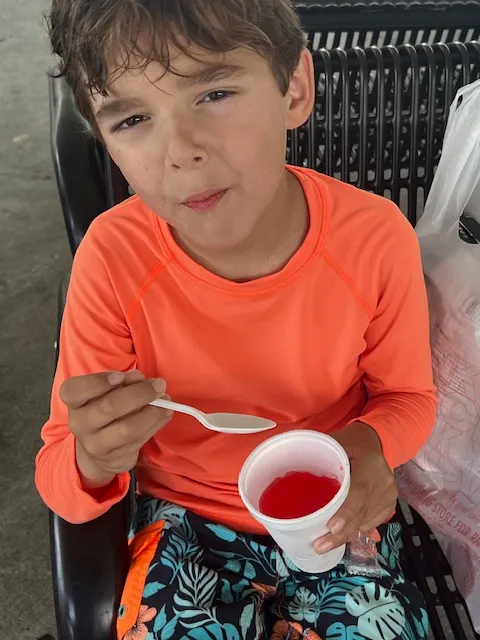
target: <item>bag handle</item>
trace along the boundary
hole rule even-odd
[[[442,154],[422,216],[418,222],[416,230],[419,237],[439,234],[458,227],[458,223],[480,179],[480,80],[459,89],[451,106],[446,129]]]

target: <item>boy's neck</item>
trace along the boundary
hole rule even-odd
[[[275,197],[262,217],[255,231],[246,242],[235,250],[212,252],[207,252],[193,245],[186,239],[182,237],[172,228],[172,232],[176,242],[193,260],[216,275],[235,282],[247,282],[279,272],[299,249],[307,234],[310,222],[307,202],[302,188],[296,177],[285,169],[285,174]]]

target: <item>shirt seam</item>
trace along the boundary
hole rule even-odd
[[[166,266],[171,265],[185,277],[205,289],[212,290],[219,294],[236,298],[256,299],[262,297],[270,295],[289,286],[302,276],[315,260],[322,256],[325,250],[326,238],[328,230],[330,218],[330,203],[328,189],[322,182],[320,187],[316,184],[322,203],[322,217],[321,224],[316,244],[311,254],[305,262],[293,273],[284,280],[274,285],[262,289],[258,291],[234,291],[206,281],[199,277],[193,274],[180,264],[168,247],[167,241],[164,237],[160,222],[157,216],[153,213],[154,219],[155,235],[163,253],[166,254],[167,260]]]
[[[162,257],[158,258],[157,261],[149,271],[140,284],[130,304],[126,316],[127,323],[130,325],[134,322],[135,315],[142,300],[151,284],[155,279],[168,265],[171,261],[172,257],[164,252],[160,244],[160,249],[162,253]],[[156,221],[156,216],[152,212],[148,212],[150,216],[150,221],[152,225],[153,234],[157,241],[157,245],[159,244],[158,239]]]
[[[126,318],[128,324],[132,323],[139,306],[146,292],[159,273],[166,268],[169,263],[165,263],[161,260],[158,260],[156,264],[153,266],[145,277],[138,289],[130,305]]]
[[[363,308],[370,320],[374,317],[374,310],[367,301],[363,298],[350,277],[325,247],[323,254],[323,258],[330,268],[342,279],[349,289],[351,294],[358,304]]]
[[[176,261],[172,258],[171,262],[173,267],[177,270],[185,277],[194,282],[198,285],[207,290],[213,290],[217,293],[223,296],[230,296],[236,298],[249,298],[254,299],[270,295],[289,286],[294,282],[301,277],[305,270],[309,268],[314,260],[321,256],[321,251],[314,251],[308,260],[293,274],[278,284],[265,288],[259,291],[231,291],[220,286],[205,281],[191,273]]]

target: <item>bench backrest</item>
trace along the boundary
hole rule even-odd
[[[449,108],[458,88],[480,77],[480,44],[476,42],[462,43],[428,44],[343,49],[314,51],[317,97],[314,111],[307,124],[289,136],[287,160],[293,164],[309,166],[362,188],[384,195],[398,203],[413,225],[419,219],[440,155]],[[91,221],[104,210],[129,196],[126,182],[101,145],[93,138],[86,123],[76,111],[71,93],[64,80],[51,80],[52,146],[56,174],[69,241],[74,253]]]
[[[314,112],[308,123],[290,136],[289,159],[292,163],[311,167],[349,183],[395,200],[414,225],[422,211],[440,156],[449,109],[457,90],[462,86],[480,78],[480,43],[456,44],[447,45],[406,45],[394,47],[341,50],[314,52],[317,88],[317,98]]]
[[[467,42],[479,40],[480,34],[480,0],[296,0],[296,4],[308,33],[313,50],[326,49],[377,46],[381,47],[390,44],[397,46],[404,44]]]

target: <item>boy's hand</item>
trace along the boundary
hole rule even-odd
[[[165,397],[166,385],[162,379],[146,380],[140,371],[131,371],[127,373],[108,372],[71,378],[65,381],[60,390],[60,397],[67,406],[69,414],[69,426],[76,439],[76,459],[84,488],[89,489],[102,487],[108,485],[118,473],[129,471],[135,466],[141,447],[160,429],[170,420],[172,412],[148,405],[152,401],[161,397]]]
[[[364,423],[356,422],[331,435],[344,447],[351,461],[351,484],[349,493],[345,502],[329,523],[330,532],[316,541],[314,546],[317,553],[325,553],[347,542],[357,531],[368,532],[385,522],[395,511],[398,494],[394,476],[384,458],[379,438],[374,430]]]

